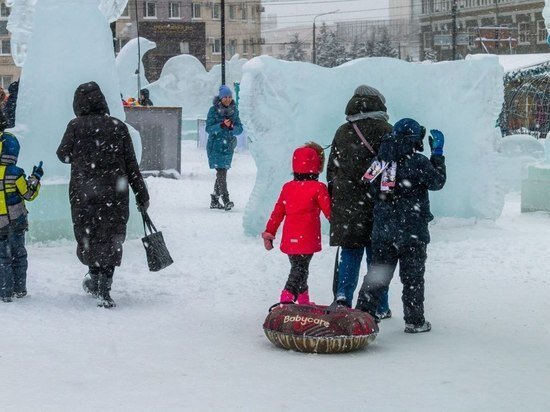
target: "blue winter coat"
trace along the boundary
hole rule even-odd
[[[446,181],[445,156],[432,155],[430,159],[420,153],[413,153],[405,156],[398,160],[396,175],[396,186],[392,192],[388,194],[380,191],[380,180],[376,179],[372,184],[375,192],[374,221],[372,237],[373,245],[380,242],[394,244],[399,247],[406,246],[419,241],[426,244],[430,242],[428,222],[434,219],[431,213],[428,190],[434,191],[442,189]]]
[[[219,97],[214,97],[213,105],[209,110],[206,123],[206,132],[208,133],[207,150],[209,165],[210,169],[230,169],[234,150],[237,143],[236,136],[242,133],[243,129],[242,124],[239,118],[239,112],[233,100],[230,105],[226,107],[222,104]],[[221,126],[222,121],[227,118],[233,122],[233,128],[229,129]]]

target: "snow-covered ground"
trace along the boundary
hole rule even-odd
[[[116,272],[112,295],[118,305],[114,310],[97,309],[93,298],[84,295],[80,284],[86,269],[76,259],[73,242],[29,246],[28,298],[0,306],[0,387],[2,411],[275,411],[287,410],[314,411],[547,411],[550,404],[550,329],[547,322],[550,311],[550,290],[548,246],[550,219],[549,214],[519,214],[519,194],[509,195],[503,215],[496,221],[438,220],[433,226],[427,267],[426,316],[434,325],[430,334],[404,335],[399,280],[393,279],[390,299],[395,318],[383,321],[378,339],[364,351],[340,355],[319,355],[288,352],[271,346],[261,328],[269,306],[275,302],[288,274],[288,258],[276,249],[268,253],[259,238],[245,237],[242,227],[243,210],[254,183],[256,167],[249,154],[237,154],[229,176],[229,188],[237,208],[229,212],[208,210],[209,196],[215,175],[207,168],[206,154],[191,142],[183,142],[183,180],[147,178],[152,198],[151,216],[163,232],[176,264],[158,273],[148,273],[141,240],[126,241],[123,264]],[[311,296],[319,303],[330,303],[334,249],[327,247],[312,260],[310,283]]]

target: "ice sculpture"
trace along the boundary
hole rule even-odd
[[[16,133],[22,141],[20,161],[22,166],[27,169],[38,160],[43,160],[47,181],[58,177],[67,178],[70,169],[59,162],[55,154],[56,149],[69,120],[74,117],[72,106],[74,91],[79,84],[92,80],[98,83],[106,96],[112,116],[124,119],[112,40],[109,22],[118,18],[128,0],[11,0],[8,4],[12,7],[7,29],[12,33],[14,59],[16,63],[23,66],[21,77],[16,116]]]
[[[265,56],[253,59],[244,65],[241,86],[241,117],[251,140],[249,148],[257,166],[256,182],[245,211],[243,223],[246,233],[256,235],[262,231],[283,182],[291,179],[291,152],[309,139],[329,146],[337,128],[345,121],[344,109],[355,88],[362,83],[378,88],[385,96],[391,123],[408,116],[414,118],[429,129],[438,128],[446,134],[445,153],[447,157],[448,179],[445,189],[431,194],[433,212],[438,216],[479,217],[495,218],[500,215],[504,200],[504,192],[498,179],[497,155],[493,147],[494,140],[499,133],[495,126],[503,101],[502,68],[494,56],[473,57],[463,61],[428,64],[420,64],[385,58],[359,59],[336,68],[328,69],[306,63],[281,61]]]
[[[543,17],[545,21],[545,25],[548,32],[550,34],[550,0],[545,0],[545,5],[542,12]],[[549,37],[549,44],[550,42],[550,36]]]
[[[121,98],[109,21],[116,21],[126,4],[126,0],[12,0],[7,4],[12,7],[7,27],[12,36],[14,60],[22,69],[16,116],[16,126],[13,131],[19,138],[22,146],[19,161],[20,166],[29,171],[36,162],[43,160],[46,173],[40,201],[29,204],[30,238],[38,240],[47,240],[63,237],[70,237],[72,233],[67,184],[70,168],[57,159],[56,150],[69,120],[75,117],[72,106],[75,89],[79,84],[93,80],[99,84],[105,95],[112,115],[121,119],[125,119]],[[132,134],[136,152],[140,153],[139,135]],[[133,230],[131,225],[129,235]]]
[[[138,39],[132,39],[121,49],[116,58],[116,64],[119,80],[121,92],[125,98],[131,97],[138,98],[138,84],[136,71],[138,59]],[[139,39],[139,49],[141,57],[139,61],[140,67],[140,87],[143,88],[149,84],[145,76],[145,71],[143,63],[143,56],[150,50],[156,48],[156,43],[141,37]],[[164,105],[158,103],[156,105]]]
[[[212,103],[212,98],[217,94],[221,77],[221,65],[216,65],[209,72],[196,57],[189,55],[180,55],[169,59],[163,68],[159,80],[147,85],[150,92],[151,98],[156,105],[182,107],[184,118],[205,118]],[[247,60],[239,58],[239,55],[235,55],[226,64],[226,83],[232,90],[234,82],[241,81],[242,69]]]

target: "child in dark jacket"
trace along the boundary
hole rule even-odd
[[[403,287],[402,297],[406,333],[428,332],[432,325],[424,319],[424,277],[427,245],[430,241],[428,222],[434,218],[431,212],[428,192],[442,189],[446,181],[445,159],[443,155],[444,134],[437,130],[430,130],[431,135],[429,140],[432,153],[430,159],[418,152],[423,150],[423,140],[426,130],[413,119],[405,118],[395,124],[391,135],[383,141],[377,157],[365,174],[364,178],[370,181],[375,200],[372,238],[373,248],[373,259],[360,291],[356,308],[367,312],[376,318],[376,310],[383,292],[390,282],[398,262],[399,274]]]
[[[4,131],[7,125],[6,119],[0,113],[0,299],[4,302],[12,302],[13,297],[21,298],[27,295],[26,283],[27,261],[27,252],[25,246],[25,232],[28,226],[25,202],[34,200],[38,194],[40,186],[40,180],[43,174],[42,162],[33,168],[33,172],[29,178],[25,177],[24,170],[16,166],[20,148],[17,138],[10,133]]]
[[[330,199],[327,187],[324,183],[318,181],[318,177],[323,167],[323,149],[315,143],[309,143],[294,151],[292,165],[294,176],[294,180],[288,182],[284,185],[262,235],[264,245],[267,250],[273,249],[273,241],[281,222],[285,219],[280,249],[289,256],[291,268],[285,287],[280,296],[280,303],[289,303],[310,304],[307,280],[309,272],[309,264],[314,253],[321,250],[321,234],[320,211],[330,220]]]

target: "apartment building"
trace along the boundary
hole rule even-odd
[[[420,16],[421,2],[418,0],[389,0],[389,17],[391,21],[401,22],[402,29],[399,32],[399,36],[397,39],[401,49],[401,55],[416,61],[420,60],[420,44],[419,39],[420,29],[419,14]]]
[[[410,19],[397,18],[386,20],[370,20],[352,21],[336,22],[336,34],[339,39],[350,45],[356,40],[362,43],[369,41],[379,41],[386,33],[390,37],[393,47],[397,50],[399,59],[418,60],[418,48],[415,42],[416,35]]]
[[[221,0],[214,1],[168,0],[138,0],[137,5],[137,17],[139,21],[139,35],[157,43],[157,49],[148,52],[144,59],[146,75],[150,81],[156,80],[165,61],[176,55],[184,53],[194,55],[209,69],[221,62]],[[261,15],[262,9],[260,1],[248,1],[226,0],[225,6],[226,61],[238,53],[241,57],[250,58],[260,55],[261,50]],[[116,30],[119,47],[123,46],[127,41],[137,36],[135,3],[130,1],[125,11],[116,24]]]
[[[542,13],[545,1],[521,0],[457,0],[456,27],[457,25],[456,50],[459,58],[471,53],[514,54],[539,53],[549,52],[550,48],[546,42],[547,34]],[[419,17],[420,25],[420,54],[435,53],[438,60],[447,60],[452,58],[452,6],[453,0],[421,0]]]
[[[10,10],[6,5],[4,0],[0,0],[0,86],[5,89],[7,89],[10,83],[18,79],[21,71],[14,63],[11,54],[10,38],[8,30],[6,28]]]
[[[295,37],[295,35],[298,35],[298,39],[303,42],[303,49],[305,53],[304,61],[311,61],[312,43],[312,27],[306,26],[298,26],[296,27],[289,27],[279,28],[263,29],[262,32],[263,39],[265,40],[261,47],[261,54],[268,55],[277,58],[282,58],[284,59],[291,47],[291,43]]]

